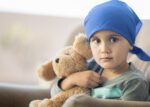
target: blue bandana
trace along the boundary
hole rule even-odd
[[[130,44],[133,48],[130,52],[137,55],[140,59],[146,61],[150,61],[150,56],[146,54],[143,50],[138,47],[134,46],[136,37],[142,25],[142,23],[141,21],[133,10],[125,3],[121,1],[117,0],[111,0],[113,1],[109,1],[96,6],[89,12],[84,21],[84,27],[85,33],[87,37],[88,40],[90,40],[90,39],[93,35],[95,33],[98,31],[105,30],[109,30],[117,33],[121,35],[126,39],[127,39]]]

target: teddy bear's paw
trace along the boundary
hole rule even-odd
[[[40,100],[33,100],[35,101],[31,101],[29,105],[29,107],[38,107],[38,104],[42,101]]]
[[[38,105],[38,107],[56,107],[53,101],[49,99],[45,99],[41,101]]]

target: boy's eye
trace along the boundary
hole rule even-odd
[[[100,40],[99,39],[95,39],[94,42],[95,43],[100,43]]]
[[[115,37],[111,37],[110,40],[111,43],[113,43],[117,41],[118,39]]]
[[[100,39],[96,38],[91,38],[91,42],[96,43],[100,43]]]

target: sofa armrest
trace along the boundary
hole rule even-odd
[[[100,106],[98,107],[150,107],[150,102],[146,101],[129,101],[115,100],[101,100],[100,102]]]
[[[46,89],[39,86],[34,86],[22,85],[18,85],[4,84],[0,84],[0,107],[28,107],[30,101],[37,99],[50,98],[50,93],[49,89]]]
[[[78,106],[79,107],[150,107],[150,102],[148,101],[127,101],[111,99],[104,99],[92,98],[91,96],[85,95],[76,95],[78,96],[69,97],[71,98],[67,99],[63,106],[64,107],[76,107],[77,104]]]

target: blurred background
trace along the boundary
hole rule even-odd
[[[90,9],[95,5],[109,0],[0,0],[0,83],[22,84],[35,85],[39,84],[39,80],[37,76],[36,71],[37,67],[42,63],[55,57],[55,54],[62,48],[67,45],[71,45],[70,38],[79,33],[79,32],[83,32],[82,25],[84,18]],[[147,10],[150,10],[149,4],[149,0],[122,0],[131,6],[143,21],[143,22],[150,19],[150,12]]]

